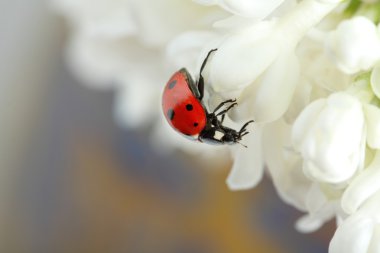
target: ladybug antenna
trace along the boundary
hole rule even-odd
[[[242,146],[246,148],[247,148],[249,147],[245,145],[240,142],[236,142],[238,143]]]

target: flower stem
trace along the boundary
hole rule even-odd
[[[344,11],[344,14],[349,17],[353,16],[361,6],[362,2],[359,0],[351,0]]]

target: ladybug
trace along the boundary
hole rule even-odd
[[[227,127],[223,125],[225,114],[232,108],[237,105],[236,99],[229,99],[221,103],[211,112],[208,111],[202,101],[204,93],[204,80],[202,74],[204,68],[211,53],[218,49],[214,49],[209,51],[201,66],[199,78],[195,84],[188,70],[183,68],[173,74],[167,83],[164,89],[162,99],[162,106],[163,112],[167,121],[176,131],[192,140],[212,144],[232,144],[239,143],[243,136],[249,133],[246,128],[253,120],[246,122],[239,131]]]

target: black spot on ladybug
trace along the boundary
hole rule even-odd
[[[192,111],[193,110],[193,106],[191,104],[187,104],[186,107],[187,112],[188,111]]]
[[[198,123],[196,122],[192,125],[195,127],[199,126],[198,125]]]
[[[167,112],[168,119],[169,117],[171,121],[172,120],[173,120],[175,114],[173,109],[169,109]]]
[[[173,81],[169,83],[168,88],[170,89],[174,88],[177,82],[178,81],[174,80]]]

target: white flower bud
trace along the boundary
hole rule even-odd
[[[325,99],[320,99],[313,102],[304,109],[294,123],[292,134],[293,146],[300,152],[304,159],[304,170],[305,174],[314,180],[321,182],[334,183],[340,183],[352,177],[361,165],[364,148],[364,117],[361,103],[354,97],[344,93],[336,93]]]
[[[380,58],[380,35],[374,23],[366,17],[359,16],[345,21],[341,22],[335,31],[330,32],[326,41],[326,51],[328,55],[337,65],[341,70],[349,74],[355,73],[362,70],[369,70]]]

